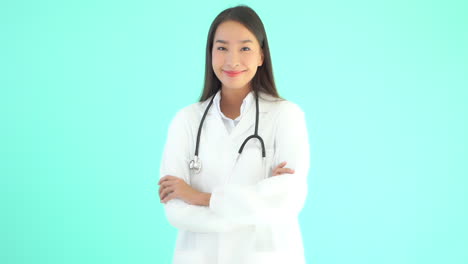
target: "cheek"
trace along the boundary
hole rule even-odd
[[[213,67],[217,67],[222,66],[224,60],[223,59],[222,55],[218,53],[214,52],[212,54],[212,63]]]
[[[249,55],[251,56],[246,57],[246,64],[247,62],[249,66],[254,67],[255,67],[256,69],[257,65],[259,59],[258,56],[257,56],[253,54]]]

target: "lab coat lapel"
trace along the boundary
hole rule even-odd
[[[234,128],[230,134],[228,133],[221,117],[217,112],[214,105],[211,106],[207,114],[205,121],[216,119],[217,127],[225,133],[224,135],[227,140],[226,145],[227,149],[228,147],[226,159],[222,162],[228,169],[224,179],[225,184],[229,182],[239,157],[238,151],[245,139],[249,136],[254,134],[256,111],[255,97],[248,106],[243,116],[239,122]],[[262,93],[259,99],[259,135],[262,136],[261,128],[264,124],[265,118],[268,114],[273,104],[261,98],[269,98],[269,95]],[[201,103],[200,116],[202,116],[212,97]]]
[[[214,105],[211,106],[207,114],[206,119],[210,119],[214,118],[219,120],[216,121],[221,124],[227,136],[231,139],[235,141],[238,137],[244,134],[249,130],[250,132],[246,137],[254,134],[256,113],[256,106],[255,99],[254,97],[248,106],[243,116],[239,122],[234,128],[230,134],[228,134],[223,122],[222,117],[218,115]],[[259,105],[259,131],[262,125],[262,122],[266,114],[269,112],[271,105],[268,101],[263,100],[262,97],[269,98],[273,98],[268,95],[264,93],[260,92]],[[210,98],[201,103],[200,114],[202,116],[211,99],[211,96]]]
[[[238,152],[241,145],[248,136],[253,135],[255,131],[255,127],[256,111],[255,99],[254,99],[242,118],[237,125],[230,134],[231,142],[235,143],[235,147],[230,155],[230,159],[228,162],[230,170],[226,176],[225,180],[225,184],[229,182],[231,178],[238,160],[240,156]],[[271,104],[259,98],[259,121],[258,132],[261,137],[262,135],[261,129],[263,122],[267,118],[265,118],[269,112]]]
[[[248,136],[253,135],[255,131],[256,113],[256,102],[254,97],[247,109],[244,115],[241,119],[237,125],[233,130],[230,135],[231,139],[235,140],[239,137],[245,138]],[[261,99],[263,98],[261,96],[259,99],[259,127],[258,125],[260,135],[260,129],[262,125],[262,121],[269,110],[269,104]]]
[[[216,119],[216,122],[222,125],[222,131],[224,131],[228,138],[234,141],[236,140],[236,138],[244,133],[251,128],[251,133],[249,134],[254,134],[254,130],[255,118],[256,111],[255,104],[255,98],[249,102],[251,103],[246,106],[246,110],[238,124],[234,127],[230,134],[228,133],[221,116],[217,112],[216,107],[213,102],[208,112],[206,117],[205,122],[210,119]],[[211,99],[211,96],[210,98],[201,103],[201,114],[202,116]],[[260,107],[260,113],[259,117],[261,118],[262,114],[261,100],[259,100]]]
[[[208,111],[207,115],[205,119],[205,122],[210,122],[214,121],[217,125],[218,128],[219,126],[220,131],[223,131],[224,136],[229,137],[229,134],[223,122],[222,118],[218,113],[216,109],[215,103],[213,101],[213,103]],[[211,99],[211,96],[210,98],[201,103],[200,112],[200,121],[205,111],[208,106]]]
[[[255,121],[255,99],[250,102],[250,104],[246,106],[247,108],[244,114],[238,124],[232,130],[230,135],[229,135],[231,139],[235,140],[238,136],[242,134],[248,130],[254,125]],[[251,134],[255,133],[253,129]]]

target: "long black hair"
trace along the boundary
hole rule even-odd
[[[283,99],[279,95],[277,91],[274,79],[271,59],[267,37],[262,21],[255,11],[251,8],[245,5],[239,5],[223,11],[215,18],[210,27],[208,34],[206,49],[206,57],[205,72],[204,87],[199,101],[202,102],[206,100],[221,89],[221,83],[215,74],[212,67],[212,52],[214,37],[217,27],[222,23],[228,21],[235,21],[240,23],[243,25],[254,34],[264,54],[263,62],[262,66],[259,66],[255,75],[251,81],[252,90],[257,94],[261,91],[279,99]]]

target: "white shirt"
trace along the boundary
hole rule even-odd
[[[258,133],[263,139],[266,151],[266,157],[262,158],[260,141],[254,138],[247,142],[240,156],[237,151],[245,139],[254,133],[256,112],[254,100],[247,99],[240,119],[229,134],[216,107],[212,105],[206,116],[200,137],[199,151],[198,155],[202,163],[200,174],[189,169],[189,163],[194,156],[197,134],[200,122],[210,99],[187,106],[180,110],[171,121],[161,161],[160,176],[171,175],[182,179],[198,191],[211,193],[210,206],[199,206],[188,204],[180,199],[173,199],[163,205],[168,222],[178,230],[174,254],[173,264],[277,264],[281,263],[296,264],[306,264],[298,216],[304,205],[307,194],[307,179],[309,167],[309,143],[304,113],[298,105],[285,100],[276,101],[270,96],[260,92],[259,103],[259,120]],[[272,169],[283,161],[287,161],[286,167],[296,170],[294,174],[287,173],[272,177]]]
[[[234,127],[238,124],[246,110],[246,105],[248,105],[252,102],[254,98],[253,96],[253,92],[248,93],[244,99],[241,105],[240,110],[240,114],[237,118],[233,119],[230,118],[225,116],[221,110],[220,104],[221,98],[221,90],[220,90],[216,93],[213,104],[215,104],[217,110],[222,119],[229,134],[230,134]]]

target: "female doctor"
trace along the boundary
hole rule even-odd
[[[277,263],[300,264],[305,263],[304,253],[298,215],[304,204],[307,192],[307,176],[309,168],[309,145],[304,113],[297,105],[279,97],[274,81],[268,42],[264,26],[257,14],[249,7],[242,5],[224,10],[214,20],[209,30],[206,52],[205,82],[204,89],[199,102],[185,107],[176,113],[169,127],[160,169],[159,194],[168,222],[179,230],[173,260],[173,264],[273,264]]]

